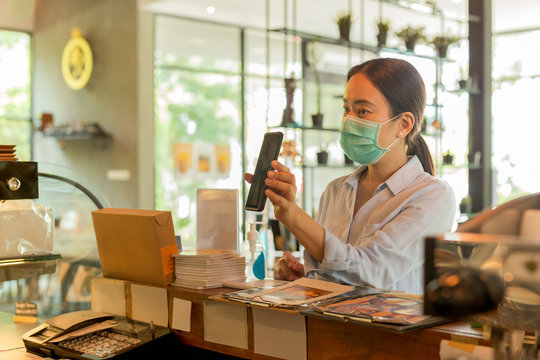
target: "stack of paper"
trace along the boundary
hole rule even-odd
[[[17,161],[18,159],[15,155],[15,149],[16,145],[0,145],[0,161]]]
[[[199,249],[197,250],[186,250],[173,255],[175,262],[175,281],[172,285],[190,288],[199,289],[222,287],[224,281],[245,280],[245,258],[239,256],[234,250],[208,249]]]

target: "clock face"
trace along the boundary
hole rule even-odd
[[[62,56],[62,72],[64,80],[71,89],[78,90],[83,88],[88,82],[92,73],[93,61],[91,48],[86,40],[81,36],[79,32],[75,32],[72,38],[65,46]]]

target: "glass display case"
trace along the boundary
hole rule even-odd
[[[91,213],[98,208],[110,207],[109,202],[101,192],[92,186],[80,175],[67,168],[52,164],[38,163],[38,176],[39,198],[32,200],[22,200],[31,203],[34,209],[41,208],[51,209],[54,237],[54,245],[52,251],[27,256],[4,258],[0,263],[0,310],[10,313],[14,312],[15,302],[24,301],[37,303],[39,317],[48,317],[75,310],[90,309],[91,299],[90,282],[92,278],[101,274],[101,270]]]

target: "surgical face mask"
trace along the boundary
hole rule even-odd
[[[354,161],[362,165],[370,165],[375,163],[383,157],[390,149],[397,139],[397,137],[386,149],[378,145],[378,140],[380,132],[382,126],[402,115],[400,114],[383,123],[380,123],[359,118],[350,115],[344,116],[340,130],[340,145],[347,156]]]

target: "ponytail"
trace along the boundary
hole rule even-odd
[[[420,161],[423,167],[424,171],[428,173],[434,177],[436,173],[432,156],[430,152],[427,144],[424,139],[420,133],[412,134],[412,131],[406,136],[407,154],[411,156],[416,155]]]

